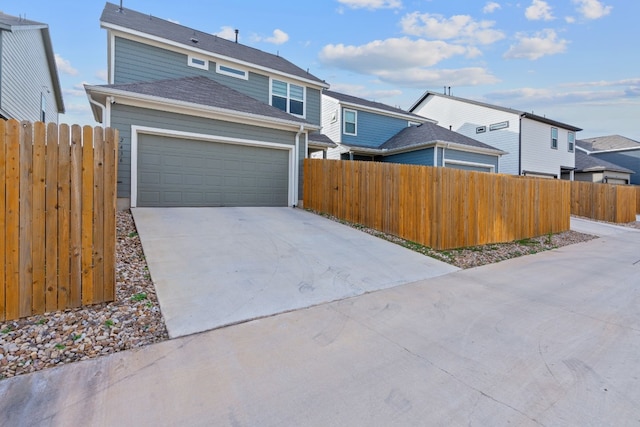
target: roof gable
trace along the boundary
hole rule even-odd
[[[118,28],[137,32],[179,44],[188,49],[197,49],[218,57],[238,61],[239,63],[252,64],[279,73],[314,82],[322,86],[327,87],[326,83],[315,76],[277,55],[272,54],[204,32],[200,31],[153,16],[125,8],[120,9],[117,5],[107,2],[100,19],[102,26],[108,28]]]
[[[57,108],[59,113],[64,113],[65,109],[64,104],[58,71],[48,25],[43,23],[38,22],[25,19],[21,17],[17,17],[0,12],[0,31],[8,31],[41,30],[43,43],[47,60],[47,64],[53,85],[53,89],[56,101]]]
[[[438,93],[429,91],[426,91],[409,109],[409,111],[413,112],[429,97],[439,97],[482,107],[505,112],[529,119],[572,131],[581,131],[582,129],[572,125],[553,120],[548,118],[523,111],[499,106],[478,101]]]
[[[387,113],[388,115],[399,116],[405,116],[406,119],[413,119],[420,123],[428,120],[423,117],[404,110],[381,103],[367,100],[354,96],[329,90],[324,90],[322,94],[337,100],[341,103],[353,106],[359,106],[365,109],[375,110],[380,113]]]

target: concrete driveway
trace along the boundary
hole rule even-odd
[[[164,425],[207,426],[388,426],[392,425],[477,426],[632,426],[640,421],[640,233],[629,231],[550,251],[425,280],[327,304],[168,341],[138,349],[0,381],[0,425],[43,426],[131,426]]]
[[[288,208],[137,208],[132,210],[169,334],[172,338],[367,293],[454,272],[457,268],[303,210]]]

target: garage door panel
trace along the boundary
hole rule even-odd
[[[138,147],[138,196],[137,205],[142,206],[284,206],[288,205],[289,167],[289,151],[263,147],[237,145],[206,141],[184,140],[169,137],[150,135],[140,135]]]

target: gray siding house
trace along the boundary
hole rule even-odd
[[[325,150],[334,144],[318,132],[321,128],[320,92],[329,86],[323,81],[281,57],[146,14],[107,3],[100,19],[102,28],[107,29],[108,85],[85,86],[96,120],[120,132],[120,161],[118,173],[120,206],[296,206],[302,198],[302,161],[311,150]]]
[[[0,12],[0,117],[6,119],[12,118],[20,120],[52,122],[58,123],[58,114],[65,111],[59,79],[48,25],[41,23],[5,14]]]
[[[499,172],[499,158],[504,152],[467,136],[442,128],[429,119],[380,103],[333,91],[325,90],[322,95],[323,105],[323,132],[334,139],[338,146],[328,149],[328,158],[348,160],[368,160],[395,163],[445,167],[488,172]]]
[[[593,157],[600,159],[632,172],[629,183],[637,185],[640,185],[640,142],[620,135],[609,135],[611,136],[596,137],[577,141],[577,149]]]

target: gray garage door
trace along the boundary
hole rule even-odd
[[[137,206],[183,206],[187,207],[204,206],[288,206],[288,176],[289,152],[285,150],[194,140],[189,140],[153,135],[140,135],[138,142],[138,185]]]

